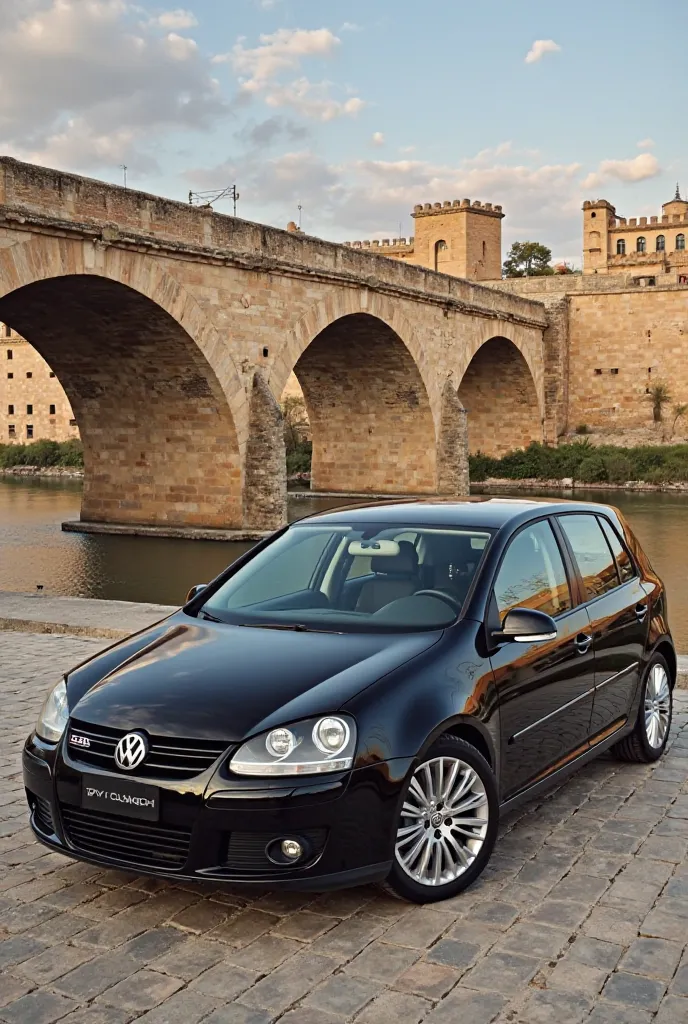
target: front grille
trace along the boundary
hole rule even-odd
[[[145,760],[133,773],[123,773],[142,778],[163,778],[180,780],[192,778],[206,770],[227,750],[229,744],[221,742],[149,736],[150,748]],[[67,745],[71,759],[82,763],[110,771],[119,771],[114,758],[115,749],[122,736],[127,735],[125,731],[78,721],[72,718],[67,737]],[[90,744],[87,748],[70,743],[69,738],[72,732],[87,738]]]
[[[257,875],[293,867],[286,864],[283,869],[274,864],[266,855],[266,848],[270,842],[280,838],[279,833],[271,832],[234,832],[230,833],[226,865],[233,873],[243,875]],[[311,855],[300,867],[312,862],[323,848],[327,834],[326,828],[315,828],[313,829],[301,829],[288,834],[296,838],[304,839],[310,844]]]
[[[32,795],[32,799],[34,823],[40,832],[46,835],[51,835],[55,832],[52,816],[51,808],[49,802],[45,799],[38,796]]]
[[[188,857],[192,829],[149,822],[134,822],[133,820],[62,804],[61,808],[62,820],[65,834],[76,850],[123,864],[172,870],[183,868]]]

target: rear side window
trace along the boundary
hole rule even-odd
[[[620,585],[614,558],[597,519],[593,514],[561,515],[559,522],[571,546],[582,576],[588,599],[602,595]]]
[[[615,559],[621,582],[624,583],[636,577],[636,571],[629,553],[608,521],[601,516],[599,520]]]
[[[547,521],[541,521],[522,529],[509,545],[496,578],[494,591],[501,622],[509,610],[516,607],[535,609],[555,617],[571,608],[571,598],[564,563],[551,527]]]

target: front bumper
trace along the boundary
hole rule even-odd
[[[393,759],[332,776],[273,780],[231,779],[218,770],[183,783],[145,779],[160,787],[160,820],[155,822],[98,813],[81,808],[81,769],[57,748],[30,736],[23,752],[24,783],[31,812],[31,826],[37,839],[51,849],[90,863],[171,879],[201,879],[253,886],[321,890],[385,879],[391,869],[396,821],[404,782],[413,760]],[[306,854],[296,866],[272,864],[265,851],[273,841],[285,837],[302,839]],[[113,774],[101,772],[104,783]]]

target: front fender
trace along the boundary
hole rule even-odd
[[[417,758],[423,755],[440,734],[458,728],[472,727],[484,738],[494,768],[498,772],[499,730],[498,700],[490,660],[480,654],[478,645],[480,625],[470,620],[463,620],[445,633],[437,644],[347,702],[342,708],[355,716],[358,729],[357,766],[398,758]]]

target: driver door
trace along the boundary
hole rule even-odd
[[[594,653],[588,616],[584,606],[575,607],[574,590],[561,547],[549,520],[544,519],[524,526],[509,543],[495,578],[492,599],[492,614],[502,623],[507,612],[516,606],[537,609],[553,617],[557,626],[557,639],[530,643],[503,643],[491,658],[500,704],[502,770],[502,799],[507,799],[587,748],[594,693]]]

